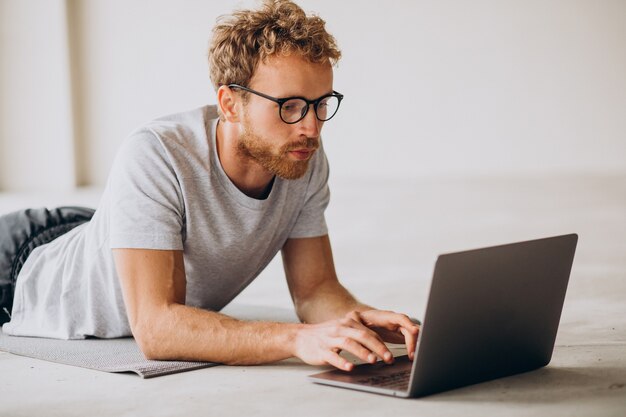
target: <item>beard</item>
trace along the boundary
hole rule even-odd
[[[299,141],[290,143],[282,146],[277,149],[271,143],[276,142],[258,135],[251,130],[248,123],[243,123],[243,132],[239,135],[238,148],[238,152],[243,156],[256,162],[274,175],[284,179],[291,180],[299,179],[307,172],[309,164],[313,154],[306,160],[291,160],[288,153],[293,150],[305,148],[315,152],[319,147],[319,139],[306,137]]]

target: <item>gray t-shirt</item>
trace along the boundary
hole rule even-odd
[[[218,159],[215,141],[217,114],[215,106],[206,106],[199,109],[158,119],[137,130],[123,144],[115,160],[99,206],[92,220],[45,245],[36,248],[26,261],[17,281],[11,320],[2,327],[6,334],[71,339],[93,336],[107,338],[129,336],[131,332],[112,255],[111,248],[134,248],[183,250],[187,285],[186,304],[218,312],[247,286],[268,264],[288,239],[321,236],[327,233],[324,212],[329,200],[327,159],[321,147],[311,160],[308,172],[299,180],[284,180],[277,177],[266,200],[258,200],[246,196],[227,177]]]

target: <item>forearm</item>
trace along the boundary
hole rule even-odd
[[[372,309],[373,308],[360,302],[344,287],[338,281],[332,280],[327,280],[318,285],[312,293],[306,299],[296,300],[295,304],[298,317],[305,323],[318,323],[329,320],[340,318],[344,316],[351,311],[363,311]]]
[[[168,360],[183,360],[206,361],[238,365],[267,363],[281,360],[294,356],[294,343],[296,332],[301,325],[290,323],[256,322],[241,321],[218,313],[178,304],[172,304],[151,315],[143,324],[137,324],[133,331],[143,352],[149,359]]]

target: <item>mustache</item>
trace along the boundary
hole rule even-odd
[[[306,148],[310,150],[317,150],[320,145],[319,139],[315,138],[308,137],[301,140],[302,141],[295,142],[285,146],[285,150],[290,151],[298,149]]]

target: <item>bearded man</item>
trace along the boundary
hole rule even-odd
[[[70,339],[90,337],[111,338],[133,335],[148,359],[209,361],[230,364],[262,364],[295,356],[310,364],[328,364],[349,371],[354,365],[338,353],[346,350],[366,362],[394,360],[384,342],[406,343],[409,357],[413,357],[419,328],[405,315],[376,309],[359,302],[340,284],[335,271],[324,211],[329,201],[328,164],[321,142],[322,126],[336,114],[344,97],[333,87],[333,67],[341,55],[322,18],[308,15],[291,1],[266,1],[259,9],[238,11],[222,18],[215,27],[209,49],[210,76],[217,93],[217,104],[157,119],[132,133],[118,152],[97,211],[74,207],[20,211],[0,218],[0,253],[2,305],[6,315],[3,331],[11,335]],[[234,319],[219,312],[266,267],[280,250],[288,285],[300,323],[252,322]]]

